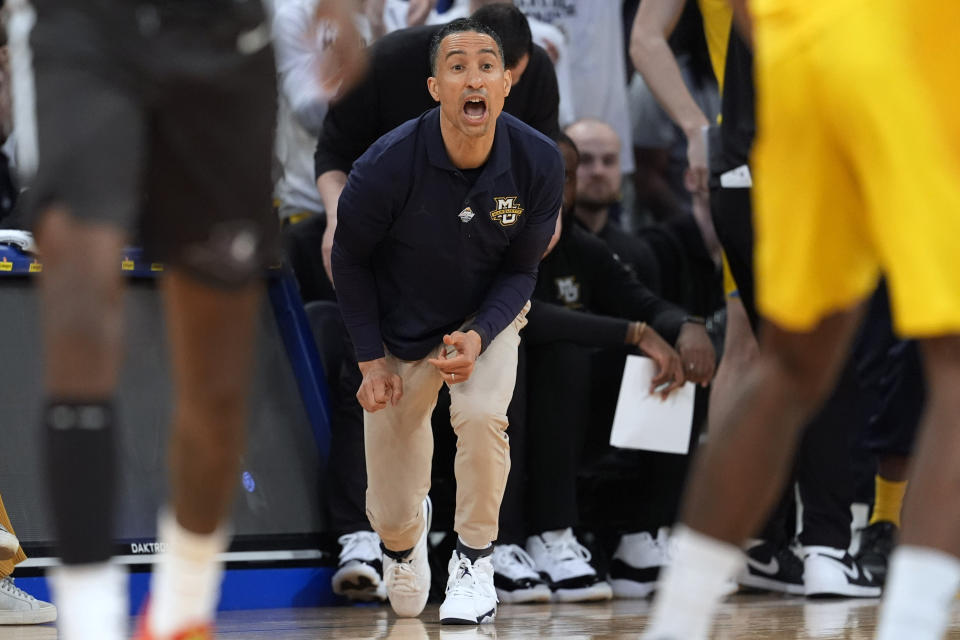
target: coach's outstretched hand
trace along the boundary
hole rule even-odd
[[[389,405],[397,406],[403,394],[403,383],[401,377],[391,370],[384,357],[374,360],[359,363],[359,367],[363,376],[362,382],[356,396],[363,409],[371,413],[384,409]]]
[[[481,351],[482,343],[480,335],[472,330],[465,333],[458,331],[444,336],[443,343],[448,347],[453,347],[457,355],[452,354],[450,349],[445,348],[437,358],[432,358],[427,361],[440,371],[445,381],[449,384],[458,384],[467,381],[473,372],[475,362]]]

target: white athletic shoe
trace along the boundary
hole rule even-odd
[[[650,596],[656,589],[661,571],[669,562],[668,547],[669,529],[663,526],[655,539],[648,531],[623,535],[613,556],[609,572],[610,582],[615,598],[645,598]]]
[[[19,541],[16,536],[0,524],[0,561],[7,560],[13,557],[16,553],[20,546]]]
[[[382,577],[383,565],[383,556],[378,535],[371,531],[359,531],[340,536],[338,540],[341,546],[338,568],[332,579],[332,588],[334,593],[348,598],[354,601],[383,601],[387,600],[385,583]]]
[[[421,512],[425,522],[423,533],[410,553],[404,559],[397,561],[384,552],[383,557],[384,578],[388,598],[395,613],[401,617],[416,617],[422,612],[428,599],[431,581],[431,573],[429,564],[427,540],[432,522],[432,504],[428,496],[422,503]]]
[[[524,549],[517,545],[495,545],[491,559],[494,570],[494,582],[499,602],[508,603],[550,602],[551,597],[550,588],[545,584],[536,570],[536,565]]]
[[[882,585],[870,571],[863,568],[843,549],[821,546],[805,546],[803,550],[804,562],[804,582],[805,594],[809,597],[839,596],[872,598],[881,596]]]
[[[552,591],[554,599],[561,602],[596,601],[612,599],[612,589],[608,583],[600,579],[589,562],[591,554],[576,538],[571,528],[546,532],[529,538],[527,544],[527,551],[533,559],[540,573]]]
[[[0,580],[0,625],[27,625],[47,623],[55,621],[57,617],[57,609],[53,604],[38,600],[15,585],[13,578],[9,576]]]
[[[475,625],[493,621],[496,615],[497,605],[497,595],[494,585],[494,569],[490,556],[481,557],[474,562],[455,550],[448,564],[448,578],[445,598],[439,610],[440,623],[447,625]]]

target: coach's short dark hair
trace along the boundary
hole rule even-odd
[[[507,67],[504,56],[504,47],[501,39],[497,32],[491,28],[476,21],[472,17],[458,19],[444,25],[440,30],[435,33],[431,42],[430,53],[431,72],[436,76],[439,51],[442,41],[448,36],[455,33],[472,32],[479,33],[490,36],[495,42],[497,46],[501,62]]]
[[[506,69],[512,69],[526,55],[532,55],[533,47],[533,41],[531,31],[526,16],[515,6],[511,3],[497,3],[484,6],[476,10],[470,17],[475,21],[486,26],[499,34],[502,44],[503,57]]]

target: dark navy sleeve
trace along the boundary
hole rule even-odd
[[[683,309],[659,297],[638,281],[635,275],[605,246],[599,242],[591,245],[594,254],[590,262],[597,274],[595,280],[598,286],[596,292],[597,312],[646,322],[671,344],[675,342],[681,327],[688,315]]]
[[[337,225],[332,253],[332,267],[338,302],[344,322],[354,345],[359,363],[385,356],[379,321],[380,314],[372,261],[375,248],[386,236],[392,222],[393,198],[385,189],[389,182],[383,179],[384,168],[373,161],[373,154],[367,153],[355,163],[339,200]]]
[[[538,171],[534,178],[539,183],[530,191],[531,196],[526,213],[529,217],[524,228],[511,242],[504,256],[500,271],[493,283],[475,319],[464,331],[475,330],[481,336],[482,350],[511,322],[515,319],[531,296],[535,287],[540,260],[555,229],[556,222],[562,203],[563,175],[563,162],[558,150],[544,145],[541,156],[536,164]]]
[[[535,299],[527,318],[529,322],[525,330],[524,341],[529,345],[537,345],[559,341],[563,341],[593,347],[613,347],[625,345],[630,321],[620,318],[596,314],[585,311],[573,310],[556,303]]]

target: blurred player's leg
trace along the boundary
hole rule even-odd
[[[123,234],[112,226],[78,220],[62,209],[53,209],[40,218],[36,237],[45,262],[40,285],[44,347],[46,408],[44,414],[47,467],[54,523],[63,566],[54,573],[54,591],[61,615],[60,638],[64,640],[114,640],[125,636],[127,610],[124,571],[109,563],[115,507],[114,393],[121,359],[123,298],[120,268]]]
[[[243,448],[261,285],[258,281],[233,289],[211,287],[176,269],[165,277],[164,286],[176,398],[170,456],[172,472],[172,513],[161,513],[158,538],[167,550],[154,572],[146,638],[165,639],[189,629],[207,629],[214,618],[223,568],[216,555],[226,550],[229,539],[226,525],[237,484],[240,458]]]
[[[960,486],[960,468],[956,463],[960,442],[960,396],[956,393],[960,385],[960,337],[925,340],[922,344],[928,383],[927,404],[917,448],[912,462],[911,493],[904,505],[901,544],[892,555],[887,595],[881,616],[878,638],[884,640],[909,637],[918,640],[935,640],[941,638],[949,621],[949,612],[960,582],[960,514],[955,507],[957,491]]]
[[[859,314],[853,311],[828,317],[811,333],[795,335],[772,326],[765,327],[759,354],[732,400],[714,412],[710,443],[704,449],[692,472],[682,518],[685,527],[677,535],[676,563],[667,570],[655,607],[648,638],[698,640],[706,637],[716,604],[724,590],[724,584],[742,563],[739,545],[757,530],[778,496],[789,472],[800,430],[827,396],[844,362],[845,353],[858,324]]]

